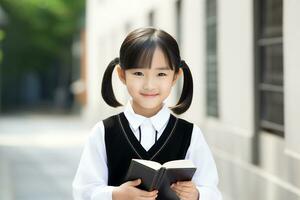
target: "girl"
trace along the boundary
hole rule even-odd
[[[181,200],[221,200],[221,195],[217,187],[218,177],[216,167],[212,155],[199,127],[194,124],[174,116],[171,111],[177,114],[182,114],[189,108],[192,101],[193,91],[193,84],[191,72],[187,64],[181,59],[179,50],[176,40],[165,31],[152,28],[140,28],[130,33],[121,45],[119,58],[116,58],[110,62],[104,74],[102,84],[102,96],[106,103],[113,107],[123,106],[115,99],[111,81],[113,71],[115,66],[120,79],[126,86],[131,97],[128,102],[123,112],[112,116],[97,123],[92,130],[83,152],[73,184],[74,199],[79,200],[147,200],[160,199],[157,191],[150,192],[141,190],[136,187],[141,183],[140,179],[123,183],[123,180],[132,158],[152,160],[164,163],[171,160],[182,159],[191,159],[197,167],[192,181],[174,183],[171,187]],[[169,95],[173,86],[181,75],[184,75],[183,91],[177,104],[169,109],[164,101]]]

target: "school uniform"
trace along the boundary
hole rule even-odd
[[[210,150],[198,126],[187,121],[174,116],[165,103],[160,111],[155,115],[149,118],[139,115],[135,113],[129,100],[125,107],[124,111],[99,122],[94,126],[83,151],[77,172],[73,182],[73,195],[75,200],[111,200],[113,188],[123,183],[123,179],[127,171],[131,158],[147,159],[156,161],[162,164],[170,160],[183,159],[188,159],[193,161],[197,168],[192,180],[197,186],[200,196],[200,200],[221,200],[222,196],[217,186],[218,182],[218,176],[215,164]]]

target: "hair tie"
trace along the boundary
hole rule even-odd
[[[179,66],[179,68],[183,68],[184,66],[184,60],[181,60]]]
[[[119,57],[117,57],[112,61],[116,64],[114,65],[120,64],[120,60]]]

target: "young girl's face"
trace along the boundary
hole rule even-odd
[[[181,68],[178,74],[175,74],[175,71],[170,68],[166,58],[160,48],[157,48],[154,53],[153,58],[150,69],[148,68],[137,68],[125,70],[125,72],[118,66],[118,72],[120,80],[125,84],[127,88],[129,93],[133,100],[133,104],[143,110],[154,111],[154,112],[158,111],[161,107],[163,102],[169,95],[178,78],[182,73]]]

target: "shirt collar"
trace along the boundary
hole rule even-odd
[[[127,119],[134,130],[135,131],[144,121],[150,119],[151,122],[156,131],[158,131],[159,132],[168,121],[170,116],[170,111],[165,102],[163,102],[163,106],[160,111],[153,116],[149,118],[146,117],[135,113],[132,107],[132,99],[129,99],[125,107],[124,113]]]

